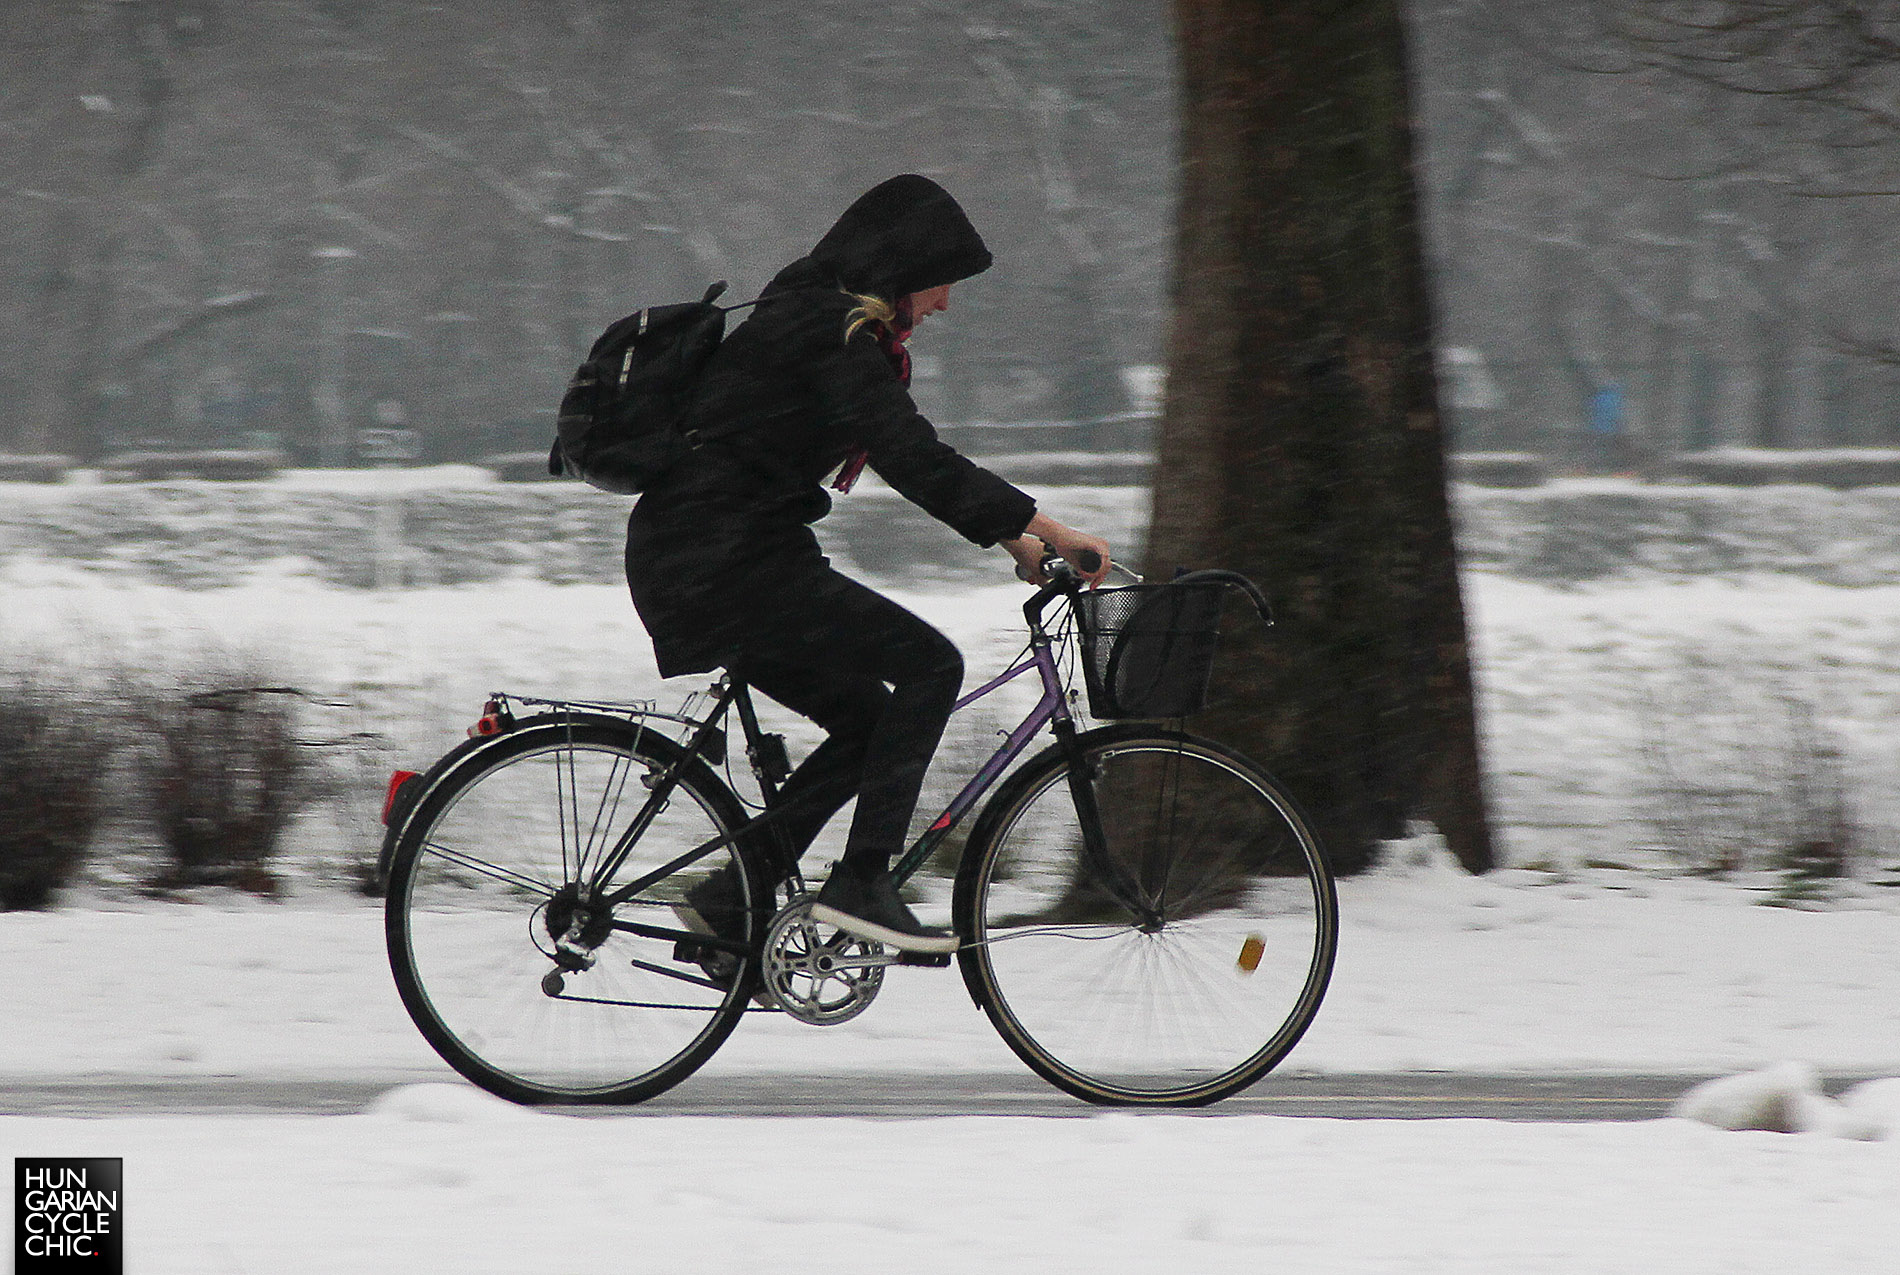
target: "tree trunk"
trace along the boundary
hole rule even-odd
[[[1298,793],[1342,871],[1359,870],[1414,817],[1432,821],[1468,870],[1485,871],[1494,862],[1482,791],[1472,684],[1447,492],[1412,156],[1399,0],[1175,0],[1183,71],[1183,161],[1168,388],[1159,444],[1147,574],[1162,579],[1177,566],[1234,568],[1254,577],[1277,603],[1278,626],[1269,633],[1229,616],[1214,704],[1196,726],[1259,757]]]

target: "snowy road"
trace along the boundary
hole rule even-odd
[[[1252,1089],[1200,1113],[1212,1116],[1272,1115],[1360,1119],[1482,1118],[1521,1121],[1610,1121],[1654,1119],[1666,1115],[1677,1098],[1711,1074],[1575,1072],[1519,1073],[1293,1073],[1266,1078]],[[908,1118],[963,1116],[1086,1117],[1100,1110],[1066,1097],[1025,1072],[954,1074],[789,1074],[698,1078],[638,1107],[563,1108],[568,1115]],[[445,1080],[444,1074],[396,1073],[371,1077],[247,1077],[27,1079],[0,1081],[0,1115],[61,1116],[343,1114],[362,1111],[401,1085]],[[1830,1076],[1826,1087],[1836,1094],[1872,1074]]]

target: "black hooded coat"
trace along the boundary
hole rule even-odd
[[[625,565],[634,602],[653,642],[660,673],[669,677],[730,665],[742,642],[773,623],[774,599],[808,589],[829,567],[809,526],[831,509],[822,481],[855,451],[865,449],[869,467],[907,498],[979,546],[1021,536],[1035,511],[1033,499],[944,444],[916,407],[871,323],[845,337],[856,292],[888,301],[977,274],[991,265],[991,255],[953,197],[927,178],[908,174],[882,183],[857,200],[807,255],[778,272],[752,313],[718,348],[708,366],[688,424],[718,434],[643,494],[630,518]]]

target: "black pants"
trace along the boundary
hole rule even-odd
[[[828,737],[793,773],[776,804],[787,808],[782,825],[792,855],[802,854],[831,817],[856,793],[858,802],[840,866],[863,875],[884,870],[903,846],[925,775],[961,686],[963,662],[955,646],[933,627],[900,606],[826,567],[796,574],[758,616],[730,670],[775,701],[817,723]],[[774,866],[788,874],[790,863]]]

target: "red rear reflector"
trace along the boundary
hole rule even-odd
[[[382,813],[382,823],[386,826],[389,822],[390,814],[400,790],[409,781],[420,777],[419,772],[399,769],[393,772],[388,785]]]
[[[502,704],[495,700],[490,700],[485,703],[482,716],[467,731],[469,738],[480,738],[495,735],[512,728],[514,723],[512,713]]]

